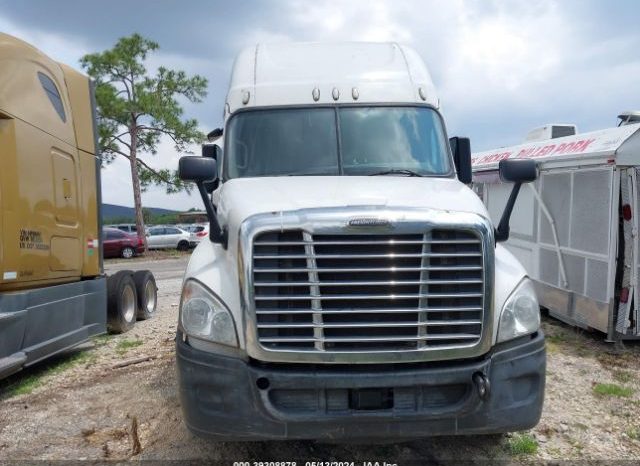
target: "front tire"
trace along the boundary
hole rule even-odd
[[[178,251],[184,251],[188,250],[189,246],[189,244],[188,242],[183,240],[178,243],[177,248]]]
[[[133,327],[136,320],[138,298],[132,271],[125,270],[114,273],[116,274],[107,278],[107,296],[108,322],[108,330],[113,333],[124,333],[128,331]]]
[[[135,253],[132,247],[126,247],[122,249],[121,254],[122,258],[128,259],[133,258],[133,257]]]
[[[133,275],[133,279],[136,285],[138,310],[137,308],[137,316],[138,320],[143,320],[150,319],[155,314],[157,306],[157,288],[154,276],[149,270],[142,270],[140,271],[136,271]]]

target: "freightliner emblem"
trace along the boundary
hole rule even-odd
[[[348,221],[348,225],[354,227],[390,227],[392,226],[390,221],[386,219],[382,218],[370,217],[356,217],[352,218]]]

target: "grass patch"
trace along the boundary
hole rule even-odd
[[[557,345],[562,343],[566,343],[568,340],[568,336],[562,333],[557,333],[553,334],[545,335],[545,338],[546,342],[552,343]]]
[[[634,375],[632,372],[623,370],[613,370],[612,373],[613,378],[618,382],[623,383],[629,383],[633,381],[634,381]]]
[[[107,333],[104,334],[93,337],[92,336],[92,341],[94,342],[96,346],[103,346],[107,344],[113,337],[114,336]]]
[[[528,455],[532,455],[536,453],[538,448],[538,444],[536,440],[529,434],[525,433],[521,434],[515,433],[508,441],[508,448],[511,455],[516,456]]]
[[[97,355],[91,351],[84,351],[75,353],[57,363],[57,364],[51,366],[47,372],[47,375],[54,375],[62,373],[75,366],[83,364],[90,365],[94,364],[97,360]]]
[[[606,349],[595,356],[599,363],[605,368],[610,370],[613,368],[618,370],[622,370],[626,368],[635,367],[637,360],[637,353],[629,350],[615,351],[610,348],[604,348]]]
[[[15,383],[10,385],[7,387],[6,396],[10,397],[29,394],[31,393],[42,384],[42,375],[38,374],[33,374],[22,378]]]
[[[95,363],[97,359],[97,355],[89,350],[74,353],[67,356],[60,356],[53,359],[51,361],[25,370],[32,371],[30,374],[19,373],[15,375],[15,379],[2,387],[5,391],[0,398],[7,398],[20,395],[25,395],[29,394],[42,385],[45,377],[60,374],[74,367],[82,364],[91,365]]]
[[[116,345],[115,351],[120,355],[123,355],[131,349],[139,346],[143,344],[143,340],[133,340],[125,339],[119,341]]]
[[[602,396],[607,396],[616,397],[627,398],[633,395],[634,391],[632,388],[628,387],[621,386],[616,384],[598,383],[593,386],[593,391],[595,395]]]
[[[640,428],[634,427],[627,429],[625,432],[630,439],[635,440],[640,440]]]
[[[560,351],[560,347],[557,342],[553,341],[548,338],[546,338],[545,344],[546,348],[546,352],[549,354],[554,354],[559,352]]]

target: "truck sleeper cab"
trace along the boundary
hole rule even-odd
[[[202,241],[193,252],[184,279],[176,344],[180,396],[186,423],[194,433],[218,440],[412,438],[436,435],[504,432],[529,428],[539,421],[544,394],[545,356],[536,295],[521,265],[494,238],[507,236],[511,201],[496,232],[480,199],[460,181],[470,182],[470,157],[468,139],[447,139],[437,97],[426,68],[414,50],[394,44],[317,44],[259,45],[243,51],[235,62],[225,108],[224,152],[205,146],[203,156],[180,159],[180,176],[197,183],[211,221],[209,241]],[[527,161],[502,166],[503,178],[519,183],[535,179],[535,166]]]
[[[63,64],[58,63],[19,39],[0,33],[0,379],[106,331],[108,326],[115,331],[125,331],[133,325],[137,314],[147,319],[155,309],[155,282],[149,286],[151,274],[137,277],[130,271],[120,272],[108,278],[104,275],[101,220],[99,214],[101,202],[100,161],[98,156],[93,85],[88,77]]]

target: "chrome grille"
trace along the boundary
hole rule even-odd
[[[253,297],[259,343],[266,349],[328,352],[425,350],[477,344],[481,339],[485,296],[482,241],[478,233],[470,230],[433,229],[423,234],[314,234],[300,230],[270,231],[257,234],[253,241],[252,271]]]

